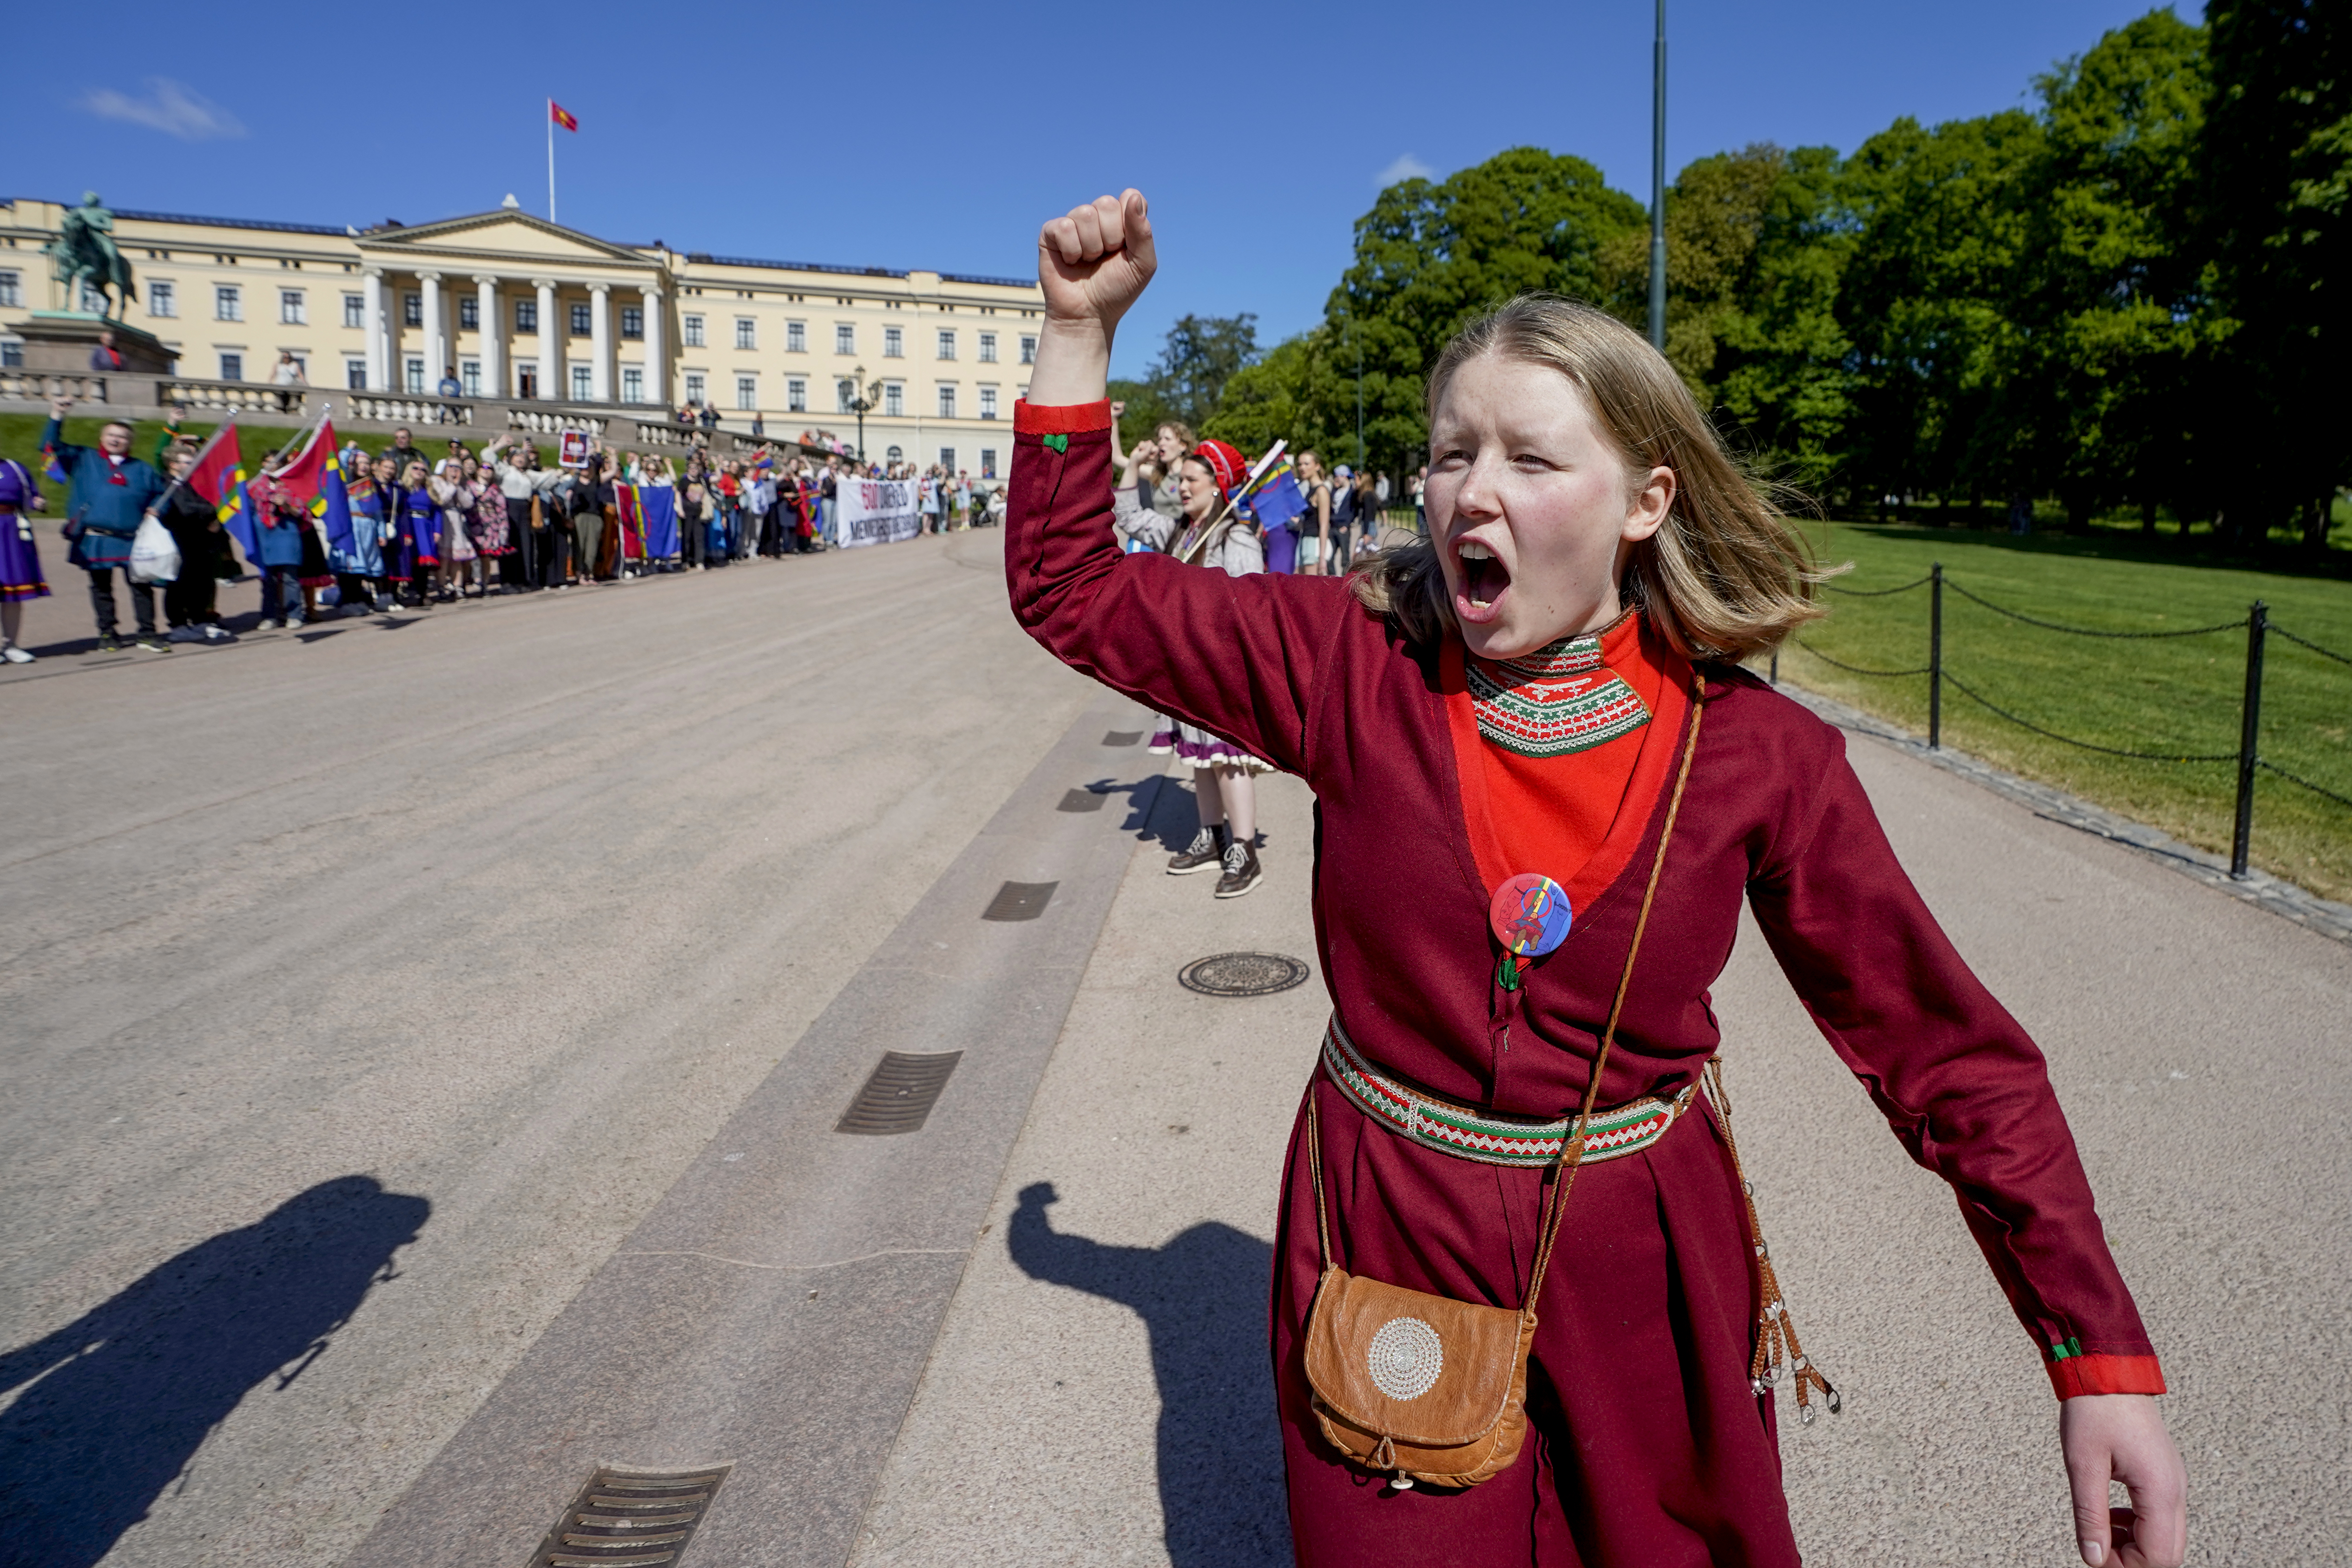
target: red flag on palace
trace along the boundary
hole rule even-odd
[[[322,420],[303,446],[281,467],[268,472],[281,485],[291,500],[315,516],[324,510],[323,489],[327,470],[336,465],[336,439],[331,420]]]
[[[576,132],[579,127],[577,118],[550,99],[549,103],[551,121],[570,132]]]
[[[233,422],[223,424],[205,444],[184,482],[193,492],[215,508],[215,515],[224,521],[238,508],[244,478],[237,429]]]

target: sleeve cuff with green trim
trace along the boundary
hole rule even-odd
[[[1086,404],[1065,405],[1039,405],[1020,399],[1014,405],[1014,429],[1016,436],[1066,435],[1111,430],[1113,424],[1109,400],[1106,399]]]
[[[2067,1355],[2063,1347],[2045,1363],[2055,1394],[2060,1400],[2084,1395],[2122,1394],[2158,1395],[2168,1392],[2155,1355],[2120,1355],[2075,1352]]]

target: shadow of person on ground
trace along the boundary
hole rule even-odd
[[[1292,1561],[1267,1333],[1267,1306],[1273,1252],[1270,1243],[1221,1223],[1196,1224],[1157,1248],[1111,1246],[1052,1230],[1045,1209],[1059,1197],[1051,1183],[1024,1187],[1007,1229],[1010,1256],[1029,1277],[1118,1301],[1145,1320],[1161,1406],[1156,1446],[1165,1544],[1174,1568],[1235,1568]]]
[[[217,1235],[166,1261],[78,1321],[0,1357],[0,1394],[30,1384],[0,1421],[0,1563],[54,1568],[86,1568],[104,1558],[187,1466],[208,1435],[257,1385],[282,1391],[322,1353],[375,1283],[394,1278],[392,1255],[417,1237],[432,1208],[425,1197],[386,1192],[374,1178],[354,1175],[330,1180],[298,1194],[251,1225]]]

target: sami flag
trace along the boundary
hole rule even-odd
[[[246,474],[242,468],[239,438],[236,426],[232,423],[221,426],[204,446],[184,481],[190,489],[215,508],[217,520],[225,522],[237,508]]]
[[[635,493],[643,528],[646,558],[650,560],[675,558],[680,552],[677,489],[670,486],[649,486],[636,489]]]
[[[331,420],[322,420],[299,450],[289,460],[269,474],[287,490],[289,498],[315,518],[324,514],[323,487],[326,475],[331,471],[341,473],[335,452],[336,441]]]
[[[240,468],[236,476],[234,510],[224,504],[222,520],[241,548],[247,562],[258,564],[260,558],[258,547],[260,528],[258,517],[247,487],[246,478]]]
[[[1270,468],[1246,498],[1247,505],[1263,527],[1281,527],[1307,511],[1307,502],[1295,479],[1292,465],[1286,458]]]
[[[579,129],[577,118],[550,99],[549,103],[551,121],[567,131],[576,132]]]
[[[316,514],[322,518],[325,535],[331,551],[340,552],[346,560],[356,553],[349,494],[339,459],[331,457],[321,484],[320,495],[316,505]]]

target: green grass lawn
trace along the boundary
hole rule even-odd
[[[1934,561],[1945,565],[1944,667],[1949,675],[2031,723],[2103,746],[2137,751],[2234,754],[2240,732],[2247,634],[2242,629],[2151,641],[2063,636],[2010,620],[1960,595],[1961,586],[2012,611],[2071,626],[2114,631],[2169,630],[2244,619],[2252,600],[2265,601],[2273,626],[2352,656],[2352,557],[2333,550],[2317,563],[2283,549],[2258,562],[2186,552],[2168,533],[2152,542],[2122,531],[2022,537],[1953,529],[1812,523],[1807,530],[1826,563],[1853,565],[1834,585],[1850,591],[1892,588],[1926,574]],[[1998,718],[1947,683],[1943,704],[1943,742],[2158,826],[2199,847],[2227,854],[2234,810],[2235,763],[2155,763],[2106,756],[2051,741]],[[1926,588],[1880,598],[1830,594],[1831,616],[1780,653],[1780,676],[1924,733],[1928,724],[1926,678],[1871,679],[1835,668],[1808,650],[1872,669],[1907,669],[1927,663],[1929,596]],[[2266,760],[2342,795],[2352,796],[2352,670],[2274,636],[2268,642],[2259,746]],[[2352,900],[2352,810],[2265,772],[2257,785],[2252,854],[2255,864],[2332,899]]]

